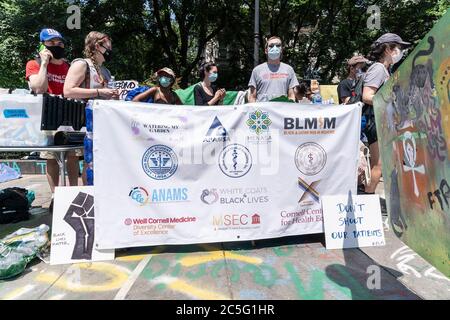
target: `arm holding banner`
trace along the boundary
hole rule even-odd
[[[134,97],[132,101],[135,102],[143,102],[147,101],[150,97],[154,98],[156,91],[157,93],[158,88],[157,87],[154,87],[150,88],[144,92]]]

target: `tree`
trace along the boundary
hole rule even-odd
[[[215,40],[219,45],[221,54],[218,58],[220,73],[218,84],[229,89],[246,88],[253,65],[253,34],[254,0],[86,0],[70,1],[81,8],[81,30],[68,30],[65,21],[71,15],[66,12],[69,2],[64,0],[1,0],[0,8],[0,87],[25,87],[25,64],[36,52],[39,40],[38,33],[42,27],[51,27],[61,31],[67,40],[67,58],[71,60],[82,55],[85,36],[92,30],[105,32],[112,37],[114,59],[107,66],[118,79],[147,80],[159,69],[165,66],[172,68],[180,79],[180,86],[184,87],[197,81],[196,67],[204,58],[204,49],[209,40]],[[355,53],[367,54],[371,43],[384,32],[397,32],[403,39],[416,43],[422,39],[449,6],[450,0],[427,1],[423,0],[400,1],[388,0],[261,0],[260,35],[260,61],[264,61],[264,39],[270,35],[280,35],[286,45],[283,60],[292,65],[300,78],[318,77],[324,84],[346,76],[345,61]],[[367,8],[372,4],[379,5],[381,12],[381,30],[371,30],[366,27],[368,17]]]

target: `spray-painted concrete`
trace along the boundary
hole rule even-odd
[[[450,299],[450,281],[417,255],[405,262],[405,255],[413,254],[389,229],[386,225],[387,243],[386,247],[342,250],[325,250],[322,234],[251,242],[241,242],[180,246],[159,246],[117,251],[115,261],[56,266],[50,266],[38,260],[29,266],[26,272],[14,279],[0,282],[0,299],[215,299],[335,299],[339,300],[358,299]],[[1,184],[0,189],[10,186],[33,187],[40,201],[39,206],[45,207],[33,209],[36,213],[31,220],[20,224],[0,226],[0,237],[24,225],[30,227],[50,222],[51,218],[47,211],[51,196],[44,176],[26,176],[22,179]],[[379,271],[380,289],[371,288],[372,267]]]

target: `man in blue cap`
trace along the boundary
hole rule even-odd
[[[61,34],[57,30],[45,28],[40,33],[40,40],[41,44],[39,48],[39,58],[29,61],[26,66],[26,79],[29,83],[31,90],[37,94],[46,92],[58,95],[62,95],[65,78],[69,69],[69,65],[64,59],[64,40]]]
[[[64,38],[58,31],[49,28],[41,29],[40,38],[39,56],[34,59],[27,62],[26,69],[26,79],[29,83],[30,89],[36,94],[48,93],[56,95],[62,95],[64,84],[70,65],[64,58]],[[47,152],[41,152],[40,157],[47,160],[47,178],[53,195],[55,187],[59,185],[59,167],[53,155]],[[82,156],[82,152],[78,150],[68,154],[67,161],[67,168],[70,186],[74,186],[78,185],[78,176],[79,172],[78,157]],[[52,209],[52,203],[49,208]]]

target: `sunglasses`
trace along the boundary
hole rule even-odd
[[[279,42],[278,44],[269,44],[268,47],[271,48],[275,47],[275,46],[279,48],[283,47],[282,46]]]

